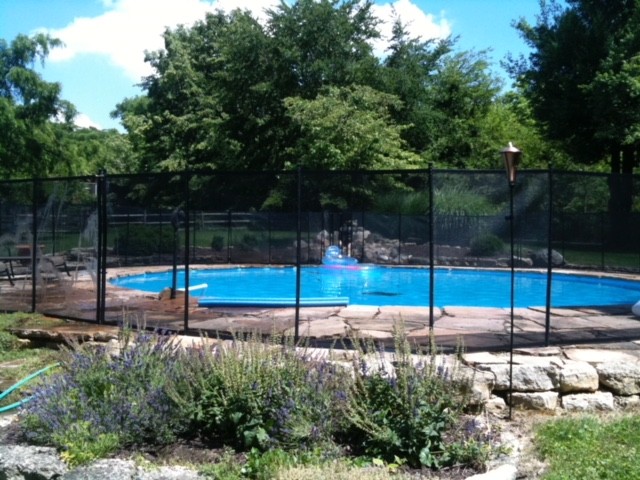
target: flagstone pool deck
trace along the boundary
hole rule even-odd
[[[401,321],[409,338],[421,344],[428,344],[432,334],[438,347],[453,349],[462,346],[468,351],[490,350],[497,351],[508,351],[511,345],[511,313],[509,308],[444,306],[433,309],[433,329],[430,328],[430,311],[429,307],[367,306],[350,305],[345,307],[305,307],[299,309],[298,333],[300,337],[307,337],[317,344],[330,344],[354,337],[367,337],[392,345],[394,325]],[[210,336],[218,333],[247,332],[288,335],[295,335],[295,308],[200,307],[194,297],[185,302],[184,296],[169,300],[166,295],[151,294],[117,287],[109,284],[107,288],[106,323],[118,324],[125,315],[130,322],[150,328],[160,328],[194,336],[204,333]],[[548,345],[587,344],[640,340],[640,319],[631,313],[631,305],[605,307],[551,308],[549,318]],[[547,344],[545,307],[514,308],[513,343],[515,347],[540,347]],[[62,317],[68,315],[72,318],[91,318],[95,313],[95,295],[90,277],[76,279],[71,294],[48,310]],[[152,271],[157,268],[109,269],[109,277]],[[74,327],[85,330],[114,328],[87,323]],[[188,309],[189,319],[185,329],[184,319],[185,305]],[[2,289],[17,288],[2,284]]]

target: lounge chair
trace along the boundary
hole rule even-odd
[[[7,265],[8,264],[4,262],[0,262],[0,278],[4,275],[6,274],[7,278],[12,286],[14,286],[13,276],[12,271],[11,264]]]

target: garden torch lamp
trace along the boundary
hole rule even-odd
[[[510,142],[508,146],[501,151],[504,158],[505,165],[509,187],[509,199],[510,213],[508,217],[510,228],[510,267],[511,271],[510,294],[510,346],[509,379],[509,419],[512,420],[513,392],[513,359],[514,337],[514,311],[515,289],[514,247],[514,190],[516,179],[517,169],[522,153]]]
[[[504,158],[505,166],[509,183],[511,186],[515,185],[516,179],[517,168],[521,158],[522,152],[518,148],[514,147],[510,141],[508,146],[502,150],[502,153]]]

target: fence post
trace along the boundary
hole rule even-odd
[[[35,177],[32,184],[32,223],[31,227],[32,233],[31,258],[31,281],[32,285],[31,294],[31,311],[32,313],[36,311],[37,284],[37,256],[38,234],[38,223],[37,219],[38,211],[38,204],[37,200],[40,189],[39,187],[40,181]]]
[[[272,264],[272,228],[271,211],[267,212],[268,235],[268,260],[269,264]]]
[[[184,228],[185,236],[184,243],[185,251],[184,255],[185,285],[184,308],[184,320],[183,329],[185,333],[189,330],[189,310],[190,292],[189,294],[190,276],[190,232],[191,228],[190,213],[190,192],[189,188],[190,178],[190,173],[188,170],[185,174],[184,183],[184,197],[185,201],[184,214]]]
[[[545,346],[549,346],[550,326],[550,315],[552,291],[552,239],[553,229],[552,225],[553,219],[553,178],[552,165],[549,163],[548,170],[548,224],[547,269],[546,299],[545,318]]]
[[[434,261],[434,210],[433,179],[433,163],[430,163],[429,168],[429,177],[428,186],[429,190],[428,194],[429,202],[429,280],[430,278],[429,287],[429,327],[432,331],[434,327],[434,291],[435,286],[434,284],[435,280]]]
[[[397,262],[399,266],[402,262],[401,260],[402,230],[402,213],[401,211],[398,215],[398,258]]]
[[[599,215],[600,217],[600,234],[601,256],[601,269],[604,270],[605,268],[605,222],[607,214],[603,212]]]
[[[96,177],[97,186],[98,233],[96,259],[96,286],[97,302],[96,319],[98,324],[105,324],[106,295],[106,259],[107,219],[106,220],[107,206],[106,204],[107,192],[106,172],[103,168]]]
[[[297,343],[299,339],[299,328],[300,306],[301,282],[301,232],[302,210],[302,170],[300,166],[298,166],[297,171],[297,223],[296,256],[296,300],[295,313],[294,342]]]
[[[231,253],[230,249],[231,247],[232,217],[232,213],[231,209],[228,209],[227,212],[227,263],[231,263]]]

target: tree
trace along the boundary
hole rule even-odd
[[[396,111],[394,117],[398,123],[406,126],[403,137],[414,151],[422,155],[424,163],[433,162],[443,165],[461,167],[470,166],[469,161],[474,155],[473,146],[478,136],[478,124],[487,114],[500,88],[500,82],[488,72],[485,52],[453,52],[455,39],[432,40],[424,41],[410,37],[401,22],[395,21],[389,54],[384,63],[383,73],[384,91],[398,96],[403,104]]]
[[[517,146],[524,152],[521,168],[537,168],[546,169],[550,164],[557,169],[567,169],[571,168],[570,158],[564,152],[542,136],[537,123],[533,117],[529,103],[522,94],[512,91],[500,96],[493,101],[486,114],[477,121],[478,135],[472,141],[472,153],[467,165],[473,168],[488,169],[504,168],[502,157],[498,152],[504,148],[510,141],[517,140]]]
[[[165,50],[148,54],[147,59],[156,72],[143,81],[147,96],[146,103],[122,102],[117,111],[128,130],[144,140],[143,164],[150,169],[173,170],[202,167],[241,170],[279,169],[297,162],[286,154],[296,139],[298,129],[287,114],[284,101],[288,97],[315,98],[324,86],[344,86],[370,79],[378,64],[367,41],[377,35],[370,2],[326,0],[301,0],[290,5],[284,2],[268,13],[269,19],[264,27],[246,11],[210,14],[190,28],[181,27],[164,32]]]
[[[137,172],[137,164],[127,135],[119,133],[116,129],[104,130],[98,130],[94,128],[75,128],[67,132],[59,141],[64,142],[63,147],[66,154],[72,161],[73,168],[71,174],[76,175],[93,175],[104,169],[110,174],[133,173]]]
[[[534,27],[521,19],[515,26],[533,50],[528,59],[511,60],[510,70],[529,102],[547,137],[560,142],[577,163],[594,164],[609,156],[612,173],[631,173],[636,162],[634,158],[640,139],[640,4],[634,0],[609,1],[603,0],[567,0],[568,8],[562,9],[556,0],[541,1],[541,13]]]
[[[488,64],[483,52],[459,52],[445,59],[433,81],[429,93],[431,106],[438,114],[434,119],[434,123],[430,125],[431,141],[423,154],[424,159],[441,164],[463,168],[468,165],[469,160],[474,154],[473,146],[479,135],[479,123],[488,113],[500,89],[500,82],[488,72]]]
[[[441,115],[432,103],[433,95],[430,95],[430,88],[446,55],[452,51],[453,43],[452,39],[422,41],[416,38],[411,38],[405,26],[397,19],[393,25],[388,54],[383,64],[381,89],[398,97],[402,103],[393,111],[393,117],[397,123],[408,126],[403,133],[403,137],[415,152],[424,152],[433,142],[433,136],[432,127],[441,121]]]
[[[297,97],[290,97],[284,101],[290,115],[300,128],[299,140],[293,147],[293,157],[298,159],[298,165],[315,170],[340,170],[395,169],[416,168],[420,162],[420,157],[407,150],[401,135],[404,128],[395,124],[391,118],[390,109],[400,105],[397,98],[368,87],[355,85],[348,87],[329,87],[312,101]]]
[[[611,172],[609,210],[616,215],[612,216],[611,237],[616,243],[629,236],[624,233],[629,221],[627,215],[632,209],[633,180],[631,174],[638,161],[638,149],[640,143],[640,4],[635,0],[621,0],[613,2],[604,0],[567,0],[568,7],[563,9],[555,0],[541,1],[541,14],[535,27],[522,20],[516,26],[533,50],[528,59],[511,62],[511,70],[532,106],[534,114],[541,124],[547,137],[560,143],[578,164],[592,164],[604,161],[608,155]]]
[[[377,21],[372,12],[373,2],[369,0],[299,0],[289,5],[283,1],[277,8],[269,11],[269,19],[267,29],[273,54],[275,86],[282,98],[298,96],[307,99],[313,99],[324,86],[342,87],[354,84],[368,85],[377,74],[378,61],[374,56],[370,41],[380,36],[376,27]]]
[[[61,88],[59,84],[44,81],[38,73],[33,70],[33,65],[37,60],[43,64],[51,48],[59,46],[60,41],[43,34],[38,34],[31,37],[19,35],[9,44],[0,38],[0,173],[4,178],[37,176],[43,177],[54,171],[66,171],[69,165],[60,164],[60,160],[63,156],[58,140],[63,128],[71,124],[76,112],[72,104],[61,99],[60,94]]]

